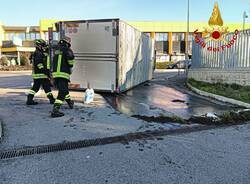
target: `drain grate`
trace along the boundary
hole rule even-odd
[[[131,133],[119,136],[101,138],[85,140],[73,142],[67,142],[56,144],[37,146],[26,148],[8,150],[0,152],[0,158],[1,160],[25,156],[30,155],[47,153],[54,152],[84,148],[93,146],[104,145],[115,143],[126,143],[142,139],[149,139],[151,140],[156,138],[156,137],[173,134],[182,133],[187,133],[197,131],[206,130],[214,128],[218,128],[218,126],[197,126],[195,127],[188,127],[177,129],[150,131]]]

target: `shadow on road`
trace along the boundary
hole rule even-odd
[[[14,89],[29,88],[31,85],[32,79],[30,75],[23,75],[15,76],[17,75],[9,76],[5,76],[4,74],[0,73],[0,77],[1,81],[0,84],[0,88],[10,88]]]

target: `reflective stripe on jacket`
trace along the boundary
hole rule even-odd
[[[70,81],[71,68],[73,67],[74,63],[74,56],[72,50],[69,48],[61,48],[55,52],[55,55],[53,59],[53,72],[52,74],[53,78],[62,78],[66,79]]]
[[[46,58],[44,54],[41,50],[37,49],[36,49],[33,55],[32,68],[32,75],[33,79],[49,78],[48,77],[46,74],[46,68],[45,68],[47,64]]]

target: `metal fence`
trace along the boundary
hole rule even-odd
[[[225,42],[219,41],[218,42],[214,41],[210,41],[206,43],[206,47],[202,48],[199,44],[193,41],[192,52],[192,68],[197,69],[195,68],[200,68],[223,69],[250,69],[250,30],[245,30],[243,31],[239,31],[237,38],[234,42],[230,48],[224,48],[224,50],[216,51],[209,51],[208,48],[222,48],[223,45],[227,45]],[[233,39],[234,33],[229,33],[224,37],[227,42],[229,42]]]

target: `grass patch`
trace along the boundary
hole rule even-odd
[[[236,84],[229,84],[215,83],[213,84],[205,82],[197,81],[193,79],[188,79],[188,83],[192,86],[200,90],[211,93],[226,97],[241,101],[243,102],[250,103],[250,86],[243,86]]]
[[[232,125],[245,123],[250,121],[250,110],[243,110],[238,112],[232,111],[228,111],[217,115],[218,118],[211,118],[203,116],[195,116],[191,117],[189,121],[193,123],[203,124],[208,125]]]
[[[167,62],[156,62],[156,69],[167,69],[167,65],[169,64],[173,64],[175,62],[169,61]]]
[[[220,115],[219,117],[221,120],[221,122],[225,124],[225,123],[229,123],[233,124],[238,123],[250,121],[250,111],[248,110],[243,111],[245,110],[238,112],[229,111],[231,112],[226,112]]]

